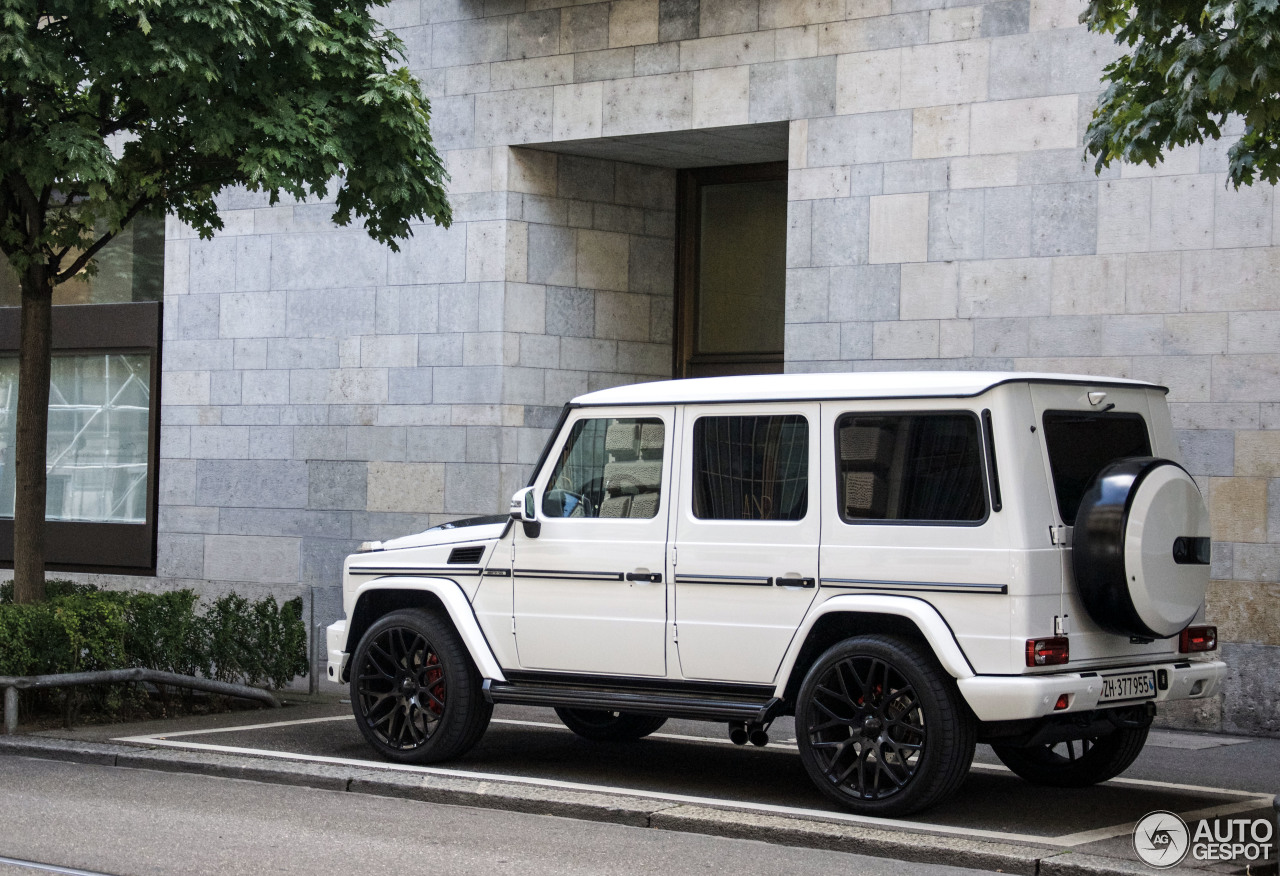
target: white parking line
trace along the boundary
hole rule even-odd
[[[1133,830],[1131,822],[1057,836],[997,831],[811,809],[594,784],[436,767],[418,766],[174,740],[178,737],[278,728],[318,723],[355,720],[349,715],[326,717],[118,738],[112,741],[185,749],[431,775],[627,796],[645,799],[852,823],[876,827],[897,828],[998,840],[1072,847],[1124,835]],[[1272,805],[1271,796],[1253,792],[1140,779],[1116,778],[1107,783],[1233,797],[1236,801],[1183,814],[1184,819],[1192,820],[1232,814]],[[560,723],[494,718],[491,723],[571,732]],[[732,746],[728,739],[677,734],[653,733],[651,737]],[[1007,767],[995,764],[973,763],[974,770],[1009,773]],[[770,743],[768,747],[795,750],[793,743]]]
[[[61,874],[65,876],[109,876],[109,874],[66,867],[5,857],[0,857],[0,864],[52,873]]]
[[[266,723],[174,732],[159,734],[154,738],[163,739],[199,735],[227,733],[320,723],[353,720],[352,714]],[[113,741],[122,741],[131,737]],[[140,738],[152,738],[150,737],[136,737]]]

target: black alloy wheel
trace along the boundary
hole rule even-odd
[[[1033,784],[1052,787],[1071,788],[1087,787],[1113,778],[1132,765],[1143,749],[1149,732],[1149,726],[1137,727],[1121,727],[1111,734],[1027,747],[993,745],[994,752],[1011,771]]]
[[[933,805],[956,790],[967,774],[974,750],[974,724],[953,683],[930,654],[903,640],[879,636],[859,636],[834,645],[811,667],[798,696],[796,730],[802,760],[812,780],[824,793],[856,812],[877,815],[905,814]]]
[[[556,707],[555,712],[564,725],[578,736],[595,741],[634,741],[649,735],[661,728],[667,721],[667,717],[635,714],[615,711]]]
[[[385,758],[406,763],[430,763],[458,756],[472,747],[486,729],[493,708],[481,695],[479,674],[451,624],[423,610],[401,610],[383,617],[368,629],[353,656],[351,675],[351,700],[357,723],[366,740]]]

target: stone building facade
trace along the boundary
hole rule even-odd
[[[385,10],[432,102],[434,136],[448,163],[454,226],[420,226],[398,254],[328,222],[330,204],[274,205],[244,193],[223,199],[224,232],[206,242],[171,220],[165,245],[157,578],[113,580],[307,594],[318,625],[337,614],[340,559],[362,540],[411,532],[456,516],[497,511],[525,480],[560,406],[573,395],[604,386],[673,375],[680,170],[705,166],[786,163],[785,370],[800,371],[961,368],[1063,371],[1134,377],[1165,384],[1186,460],[1211,502],[1214,548],[1209,614],[1218,623],[1232,673],[1226,696],[1174,719],[1222,731],[1280,734],[1280,205],[1270,187],[1227,188],[1225,142],[1175,151],[1158,167],[1115,167],[1096,176],[1080,148],[1104,66],[1118,50],[1079,25],[1080,0],[393,0]]]

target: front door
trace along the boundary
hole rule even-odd
[[[676,637],[681,669],[685,678],[756,683],[772,682],[784,655],[815,594],[818,569],[820,518],[816,404],[753,405],[751,415],[732,414],[717,406],[687,407],[682,422],[681,492],[675,534]]]
[[[514,526],[514,621],[519,662],[524,669],[626,675],[664,676],[667,609],[665,570],[670,468],[668,461],[674,413],[670,407],[579,410],[570,419],[534,483],[540,529],[535,538]]]

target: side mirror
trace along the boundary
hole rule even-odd
[[[540,534],[541,525],[537,518],[537,505],[534,487],[526,487],[516,492],[512,497],[509,509],[510,516],[513,520],[521,522],[526,537],[535,538]]]

